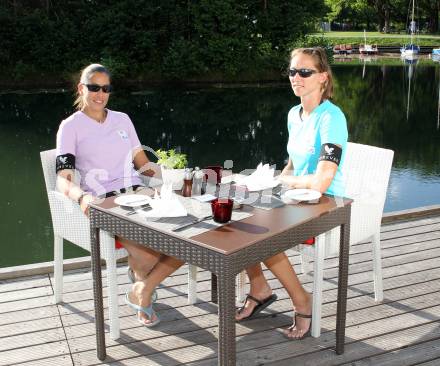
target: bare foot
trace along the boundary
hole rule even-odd
[[[137,282],[133,285],[132,290],[128,295],[129,301],[133,303],[143,307],[147,307],[151,305],[152,301],[151,300],[152,292],[149,291],[146,286],[143,282]],[[153,315],[150,319],[144,312],[138,311],[137,317],[143,324],[147,325],[156,321],[157,317],[154,312]]]
[[[307,315],[305,316],[311,315],[312,311],[312,298],[311,294],[308,294],[308,299],[305,305],[295,307],[296,314],[294,317],[292,326],[284,330],[284,334],[289,338],[296,339],[302,339],[307,332],[309,331],[312,319],[310,318],[301,317],[301,316],[297,314]]]
[[[247,298],[247,299],[244,305],[238,310],[237,311],[235,315],[235,320],[238,321],[242,320],[250,316],[250,315],[256,306],[258,305],[257,302],[250,298]],[[262,291],[263,292],[255,293],[255,294],[251,291],[250,295],[261,301],[265,300],[266,299],[272,295],[272,291],[269,286],[268,288]]]

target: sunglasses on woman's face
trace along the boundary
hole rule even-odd
[[[112,91],[112,85],[108,84],[109,85],[105,85],[89,84],[84,84],[90,92],[99,92],[99,90],[101,90],[105,93],[111,93]]]
[[[319,72],[316,70],[303,68],[299,69],[294,68],[290,68],[288,71],[288,75],[291,77],[293,77],[298,73],[301,78],[307,78],[311,76],[313,74]]]

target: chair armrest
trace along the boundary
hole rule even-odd
[[[90,251],[90,227],[88,218],[81,210],[79,205],[63,194],[57,191],[49,191],[48,194],[49,203],[52,219],[54,233],[87,250]]]

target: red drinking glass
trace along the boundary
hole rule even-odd
[[[211,207],[214,221],[220,223],[225,223],[231,220],[232,211],[233,207],[233,200],[228,198],[218,198],[212,201],[211,202]]]

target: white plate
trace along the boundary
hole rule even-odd
[[[308,189],[293,189],[287,191],[283,194],[283,198],[286,198],[291,200],[300,201],[311,201],[318,200],[322,195],[319,191]]]
[[[118,205],[128,207],[137,207],[145,205],[150,203],[151,198],[147,196],[143,195],[130,194],[126,195],[123,195],[116,198],[114,202]]]

